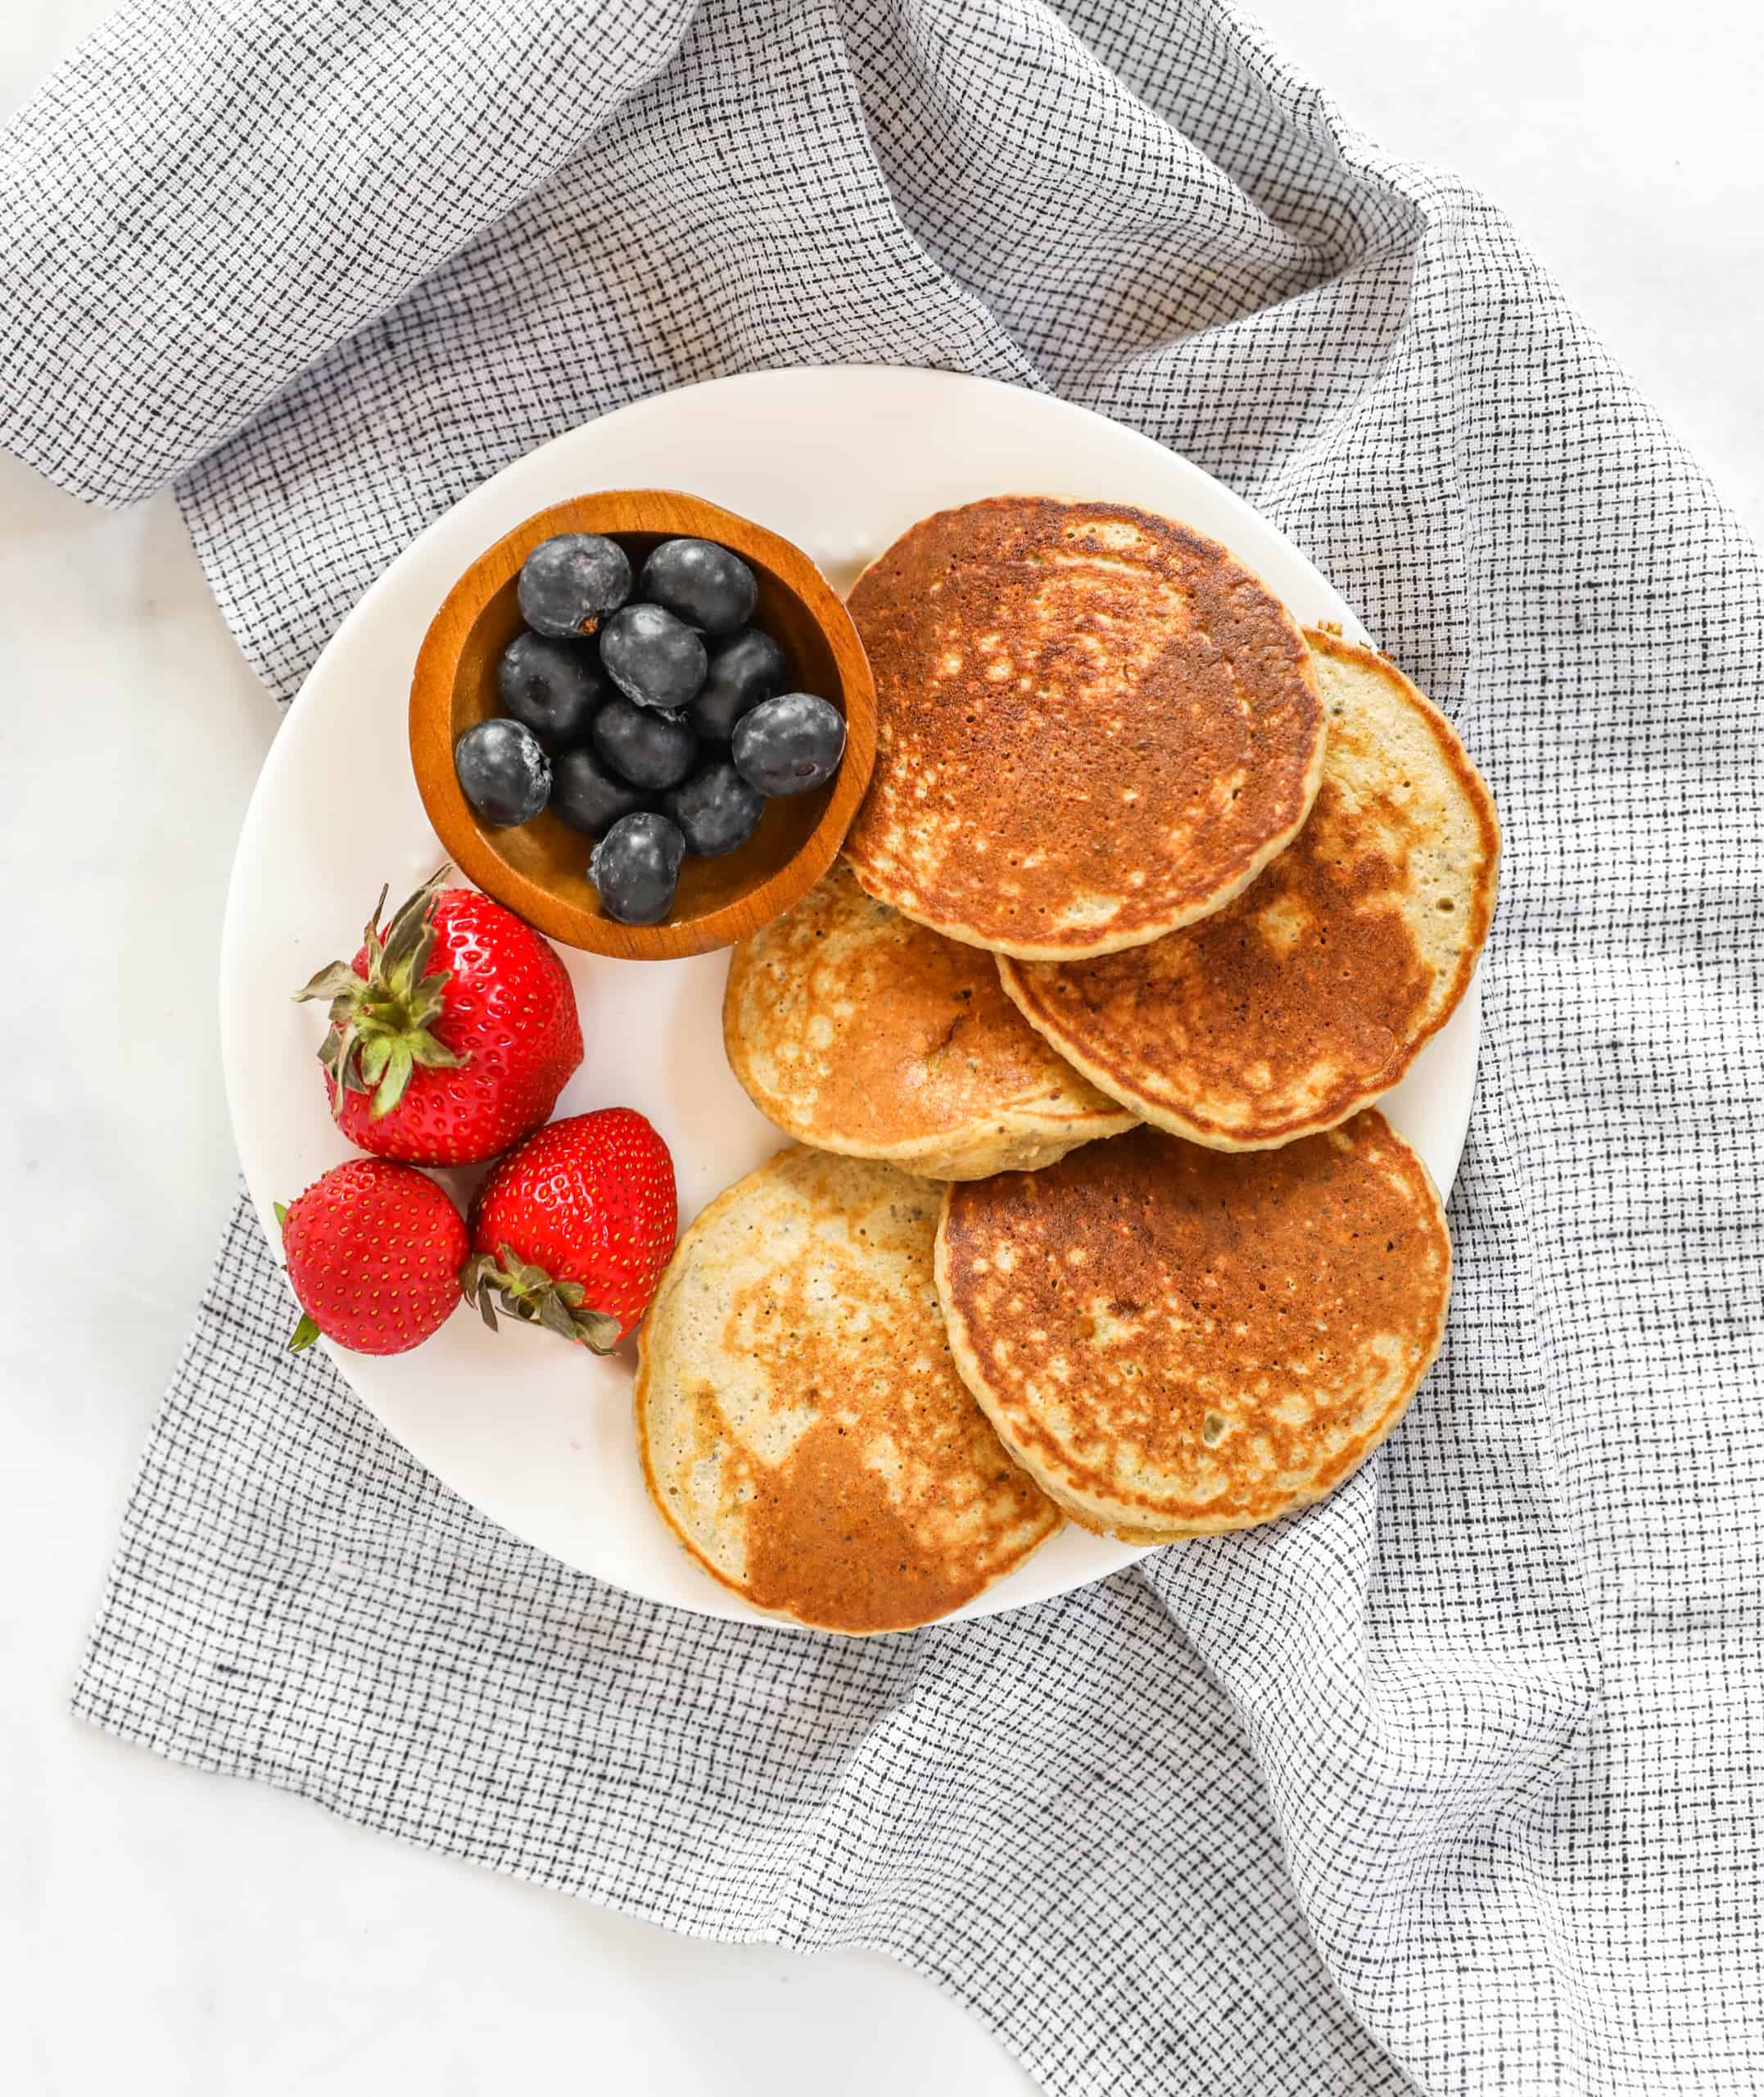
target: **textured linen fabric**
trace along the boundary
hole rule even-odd
[[[263,677],[289,695],[345,609],[423,524],[499,465],[622,401],[733,369],[842,360],[937,365],[1053,390],[1130,423],[1223,476],[1301,543],[1458,726],[1496,790],[1508,838],[1475,1116],[1452,1210],[1459,1279],[1446,1351],[1398,1436],[1329,1503],[1258,1533],[1173,1547],[1108,1583],[1006,1618],[862,1644],[676,1615],[560,1569],[453,1499],[378,1431],[323,1361],[282,1356],[283,1285],[242,1206],[148,1451],[76,1701],[90,1719],[173,1755],[299,1790],[357,1819],[700,1934],[888,1949],[953,1989],[1051,2088],[1074,2091],[1754,2091],[1764,2080],[1758,1786],[1764,1738],[1759,1053],[1764,613],[1758,559],[1705,483],[1493,211],[1449,179],[1383,157],[1219,0],[154,0],[131,7],[64,69],[0,143],[0,438],[81,495],[121,503],[172,482],[219,601]]]

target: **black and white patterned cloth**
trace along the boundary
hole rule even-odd
[[[80,495],[120,504],[172,482],[219,600],[262,677],[289,695],[344,610],[424,523],[506,461],[634,396],[740,369],[838,360],[941,365],[1055,391],[1135,426],[1222,476],[1301,543],[1458,726],[1495,786],[1508,836],[1477,1107],[1452,1211],[1459,1278],[1447,1349],[1399,1435],[1328,1504],[1259,1533],[1177,1546],[1106,1584],[1010,1617],[862,1644],[677,1615],[562,1569],[453,1499],[376,1428],[320,1359],[283,1356],[283,1284],[242,1206],[147,1456],[76,1704],[93,1720],[183,1760],[286,1786],[361,1821],[703,1936],[883,1948],[941,1980],[1052,2089],[1088,2092],[1755,2092],[1764,2082],[1759,1780],[1764,1751],[1760,1001],[1764,624],[1759,560],[1707,485],[1493,211],[1449,179],[1383,157],[1216,0],[136,0],[55,78],[0,143],[0,438]]]

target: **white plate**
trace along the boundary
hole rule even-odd
[[[406,707],[412,662],[433,611],[462,570],[495,538],[545,505],[599,487],[656,486],[687,489],[753,518],[804,547],[839,587],[915,520],[937,509],[1002,492],[1030,491],[1121,500],[1180,519],[1227,545],[1307,623],[1332,618],[1363,638],[1355,615],[1298,550],[1208,474],[1136,433],[1052,398],[960,375],[884,368],[839,367],[749,374],[654,396],[558,439],[477,488],[421,535],[352,609],[313,669],[273,747],[249,808],[233,870],[223,940],[221,1010],[225,1079],[245,1174],[273,1244],[273,1209],[351,1153],[331,1123],[315,1057],[323,1008],[291,1003],[291,991],[328,959],[354,952],[361,922],[383,881],[398,900],[439,862],[407,760]],[[383,1425],[446,1484],[509,1530],[568,1564],[647,1597],[718,1617],[751,1615],[678,1547],[647,1501],[634,1447],[628,1359],[598,1361],[540,1333],[506,1329],[495,1338],[466,1311],[418,1352],[387,1361],[332,1352],[338,1368]],[[622,1103],[647,1113],[673,1150],[684,1225],[712,1196],[770,1155],[780,1142],[726,1070],[718,1022],[726,956],[635,965],[562,950],[579,999],[587,1054],[559,1112]],[[1386,1107],[1446,1189],[1457,1167],[1473,1089],[1479,1000],[1477,985]],[[1048,1597],[1116,1571],[1139,1553],[1071,1526],[959,1614],[983,1615]]]

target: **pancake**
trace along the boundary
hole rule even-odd
[[[1500,836],[1490,796],[1448,722],[1391,663],[1321,631],[1310,636],[1329,723],[1322,787],[1301,834],[1237,900],[1205,921],[1126,953],[1059,967],[1001,961],[1003,986],[1030,1022],[1088,1078],[1143,1119],[1196,1142],[1228,1150],[1273,1147],[1340,1123],[1395,1086],[1463,999],[1486,936],[1495,904]]]
[[[875,771],[845,848],[865,889],[914,918],[966,943],[1027,958],[1059,960],[1128,949],[1207,915],[1235,895],[1298,831],[1318,787],[1323,732],[1320,699],[1300,630],[1278,600],[1219,545],[1174,523],[1119,505],[1018,496],[934,514],[912,528],[860,577],[848,603],[875,673],[880,718]]]
[[[735,948],[723,1008],[724,1042],[732,1071],[762,1112],[788,1135],[825,1150],[886,1161],[934,1179],[967,1178],[1049,1164],[1087,1139],[1124,1131],[1135,1118],[1079,1076],[1030,1028],[1003,993],[992,956],[946,939],[870,897],[840,864],[789,910]]]
[[[1343,1480],[1394,1428],[1436,1352],[1445,1329],[1451,1250],[1438,1197],[1422,1162],[1374,1110],[1336,1130],[1273,1152],[1229,1157],[1147,1128],[1085,1149],[1038,1175],[1010,1175],[948,1189],[937,1244],[937,1279],[957,1366],[1013,1455],[1074,1520],[1132,1542],[1154,1542],[1260,1524],[1322,1497]]]
[[[1058,1512],[1009,1457],[953,1369],[932,1275],[938,1190],[888,1166],[791,1148],[729,1189],[701,1214],[678,1246],[643,1325],[635,1410],[646,1485],[663,1518],[708,1571],[762,1610],[809,1625],[854,1633],[902,1629],[943,1616],[1014,1568],[1061,1524]]]

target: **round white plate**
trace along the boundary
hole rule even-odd
[[[600,487],[646,486],[687,489],[751,517],[804,547],[839,587],[927,512],[998,493],[1029,491],[1119,500],[1175,517],[1225,544],[1307,623],[1332,618],[1363,638],[1355,615],[1296,548],[1209,475],[1135,433],[1052,398],[961,375],[896,369],[838,367],[749,374],[652,397],[561,437],[482,485],[422,534],[352,609],[314,668],[272,749],[249,808],[234,867],[223,939],[221,1012],[225,1079],[245,1174],[272,1244],[278,1242],[271,1209],[351,1153],[332,1124],[315,1058],[323,1010],[292,1003],[290,993],[331,958],[349,955],[382,883],[400,900],[441,858],[423,812],[406,753],[406,706],[413,661],[432,613],[464,567],[498,537],[547,504]],[[714,1616],[751,1615],[678,1547],[645,1498],[631,1422],[629,1349],[603,1362],[539,1332],[508,1328],[494,1338],[464,1310],[421,1350],[387,1361],[332,1352],[337,1366],[382,1424],[447,1485],[515,1534],[574,1566],[645,1596]],[[558,1112],[625,1103],[646,1113],[672,1148],[684,1225],[713,1195],[771,1154],[780,1143],[726,1070],[719,1025],[726,954],[659,964],[626,963],[563,950],[579,999],[586,1055]],[[1458,1166],[1475,1076],[1479,997],[1472,993],[1385,1107],[1445,1189]],[[1116,1571],[1138,1551],[1071,1526],[959,1614],[985,1615],[1048,1597]]]

